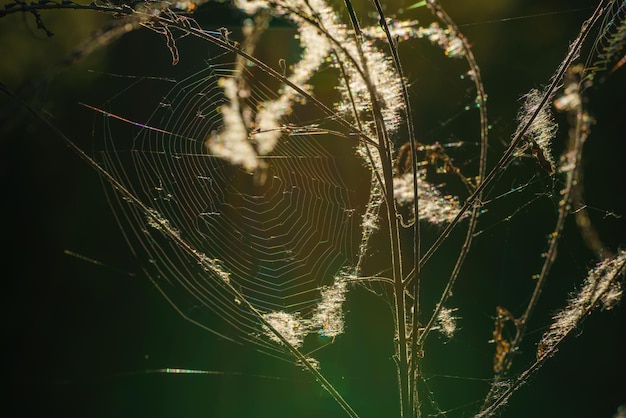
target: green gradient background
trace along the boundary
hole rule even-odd
[[[50,133],[2,98],[2,137],[0,141],[0,177],[4,217],[3,283],[4,379],[10,388],[3,408],[10,417],[343,417],[337,404],[305,373],[292,366],[216,338],[180,318],[143,275],[111,213],[98,176]],[[444,410],[478,401],[489,386],[479,380],[443,378],[449,369],[457,376],[489,379],[493,346],[488,345],[496,303],[520,310],[520,294],[528,294],[528,267],[540,262],[537,248],[523,237],[547,233],[555,220],[543,218],[543,213],[555,213],[548,198],[526,208],[522,215],[478,240],[455,294],[463,327],[450,344],[426,346],[425,371],[431,388]],[[489,95],[490,121],[494,122],[492,159],[502,147],[497,137],[509,138],[520,95],[547,82],[593,5],[592,1],[484,1],[442,3],[472,43]],[[503,417],[610,417],[619,405],[626,403],[626,308],[614,311],[595,314],[585,322],[578,337],[569,339],[551,361],[511,399]],[[385,305],[364,291],[356,290],[348,295],[347,333],[318,357],[331,380],[362,417],[398,417],[397,391],[391,344],[391,314]],[[51,114],[71,139],[88,151],[91,146],[90,131],[94,115],[76,102],[96,103],[113,92],[101,90],[106,83],[88,69],[104,70],[128,62],[131,74],[185,73],[209,52],[187,57],[173,70],[164,41],[152,32],[139,31],[60,74],[36,93],[34,103]],[[34,28],[32,16],[13,16],[0,20],[0,79],[15,90],[47,72],[61,56],[103,21],[104,16],[86,12],[49,12],[42,16],[56,36],[50,40]],[[596,187],[586,190],[589,204],[625,215],[626,176],[623,163],[626,74],[622,68],[594,98],[590,108],[600,117],[586,151],[594,164],[585,166],[587,180]],[[418,132],[429,132],[441,122],[449,80],[458,75],[458,65],[434,70],[444,78],[442,83],[419,71],[420,62],[428,64],[429,54],[403,45],[402,56],[417,67],[408,76],[412,83]],[[579,283],[591,257],[574,232],[561,244],[560,257],[536,314],[541,319],[564,304],[565,295]],[[239,15],[221,6],[199,16],[209,29],[239,23]],[[601,235],[611,247],[624,246],[625,218],[603,220]],[[167,367],[221,371],[226,374],[196,375],[153,374],[145,371]],[[63,254],[67,249],[99,260],[122,271],[100,267]],[[515,208],[504,206],[489,214],[493,222]],[[449,413],[453,416],[469,416],[477,405]],[[281,53],[274,42],[258,53]],[[445,255],[432,260],[433,267],[451,262]],[[530,346],[520,362],[533,358]],[[545,320],[530,326],[539,333]],[[273,29],[283,39],[284,29]],[[502,21],[505,17],[532,17]]]

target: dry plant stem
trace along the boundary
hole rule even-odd
[[[58,3],[50,1],[52,2],[40,3],[35,3],[17,2],[12,8],[5,8],[0,10],[0,18],[12,14],[20,12],[23,13],[32,13],[44,10],[61,10],[65,9],[98,11],[109,14],[115,14],[126,15],[134,13],[134,9],[128,5],[123,5],[117,6],[110,4],[100,5],[93,2],[89,4],[81,4],[69,2]],[[137,4],[143,4],[143,2],[137,2]]]
[[[352,91],[347,74],[346,74],[344,65],[341,59],[337,55],[334,50],[335,58],[340,70],[340,73],[344,80],[354,116],[356,122],[359,130],[362,130],[362,123],[358,113]],[[358,260],[353,270],[353,274],[359,278],[354,279],[350,279],[347,281],[361,282],[364,284],[379,281],[393,286],[394,282],[391,278],[375,278],[377,277],[362,278],[358,277],[361,272],[364,252],[360,250]],[[372,187],[367,207],[369,208],[373,205],[376,198],[373,190],[380,188],[383,184],[383,181],[378,170],[371,170]],[[360,248],[366,248],[368,244],[371,232],[363,235],[361,239]],[[369,146],[364,146],[370,161],[374,161],[371,150]],[[375,208],[380,208],[377,204]]]
[[[400,227],[394,196],[393,183],[393,171],[391,153],[392,145],[387,132],[375,89],[371,79],[362,48],[363,36],[354,10],[350,0],[345,0],[345,2],[354,32],[365,83],[368,89],[379,143],[377,148],[381,158],[384,180],[384,193],[386,197],[387,218],[390,236],[392,272],[392,278],[394,282],[394,301],[396,325],[396,362],[398,373],[401,417],[410,417],[412,413],[412,408],[409,384],[410,380],[408,362],[406,326],[406,311],[402,264],[400,237],[399,231]]]
[[[554,75],[550,84],[536,109],[527,122],[517,133],[499,160],[494,167],[481,182],[473,193],[467,199],[457,215],[444,230],[432,245],[421,258],[420,263],[423,266],[430,258],[443,242],[447,239],[451,232],[458,224],[466,211],[471,207],[480,206],[480,197],[482,192],[495,178],[498,173],[508,162],[513,153],[524,139],[526,133],[540,112],[549,102],[561,81],[567,69],[578,55],[580,47],[594,25],[603,14],[606,8],[601,2],[597,7],[591,17],[583,23],[579,34],[571,46],[567,55]]]
[[[582,153],[583,145],[589,133],[589,118],[583,110],[580,103],[575,110],[575,127],[570,140],[572,144],[570,152],[574,152],[573,168],[567,175],[565,188],[562,192],[563,196],[559,204],[559,211],[557,221],[553,232],[550,236],[548,249],[532,295],[523,314],[513,321],[516,327],[516,334],[510,344],[510,348],[506,354],[502,363],[502,369],[505,373],[511,366],[513,359],[513,355],[519,347],[525,335],[528,320],[537,304],[551,268],[556,259],[558,245],[565,223],[566,219],[570,212],[573,200],[577,197],[577,182],[580,176]],[[496,384],[501,380],[502,376],[497,373],[494,377],[494,383],[485,399],[483,410],[497,390]],[[601,15],[600,5],[593,16],[583,26],[579,39],[584,34],[585,25],[589,25],[588,29],[594,25],[593,17]],[[563,76],[555,76],[553,81],[559,81]]]
[[[559,239],[562,233],[566,219],[571,209],[571,203],[573,192],[573,186],[580,166],[582,153],[582,146],[587,136],[587,125],[583,119],[583,114],[582,109],[578,109],[576,121],[576,141],[574,150],[575,152],[575,164],[572,172],[567,176],[566,185],[563,193],[563,197],[559,204],[559,212],[557,221],[549,242],[548,250],[545,255],[545,260],[535,286],[535,288],[527,307],[522,315],[518,320],[520,327],[517,334],[523,334],[523,329],[537,302],[550,270],[556,258]],[[514,343],[521,339],[521,335],[515,338]]]
[[[565,221],[570,212],[571,208],[572,199],[574,195],[575,185],[581,165],[583,145],[589,133],[589,128],[588,119],[580,104],[576,113],[575,143],[573,151],[575,154],[574,163],[574,167],[570,173],[568,173],[565,187],[563,191],[563,196],[559,204],[559,212],[557,221],[554,230],[550,238],[548,250],[532,295],[522,316],[515,321],[517,329],[515,337],[511,344],[511,352],[514,352],[524,338],[527,322],[536,306],[550,270],[556,259],[558,245],[565,223]],[[512,360],[510,353],[505,360],[504,370],[508,369]]]
[[[419,264],[420,254],[420,237],[419,204],[417,163],[417,145],[408,90],[406,84],[396,44],[392,37],[379,0],[374,1],[379,17],[381,27],[385,33],[397,73],[400,80],[407,119],[407,128],[411,150],[412,164],[414,201],[413,246],[413,281],[411,315],[410,350],[408,354],[409,368],[407,375],[409,380],[407,389],[408,403],[412,409],[411,416],[419,416],[419,400],[416,382],[418,378],[418,352],[420,348],[417,343],[419,325],[420,299],[419,293],[420,287],[420,268]],[[404,277],[400,277],[401,283]],[[404,289],[402,293],[404,299]]]
[[[479,172],[477,181],[476,200],[482,201],[482,192],[478,189],[486,172],[488,137],[488,122],[486,100],[485,102],[486,95],[482,81],[480,69],[476,61],[469,43],[466,38],[462,35],[454,22],[441,6],[435,1],[430,1],[428,5],[432,12],[453,31],[462,43],[466,59],[472,72],[476,90],[479,109],[481,144],[481,148],[479,166]],[[451,293],[466,257],[469,252],[477,222],[479,208],[476,204],[472,209],[465,239],[456,262],[446,286],[436,307],[419,339],[418,346],[422,346],[425,340],[435,324],[439,315]],[[460,210],[461,215],[465,210]]]
[[[209,270],[215,269],[195,248],[174,231],[167,221],[158,216],[152,208],[146,205],[127,189],[114,177],[87,154],[48,120],[44,118],[30,106],[23,101],[4,85],[0,82],[0,89],[10,96],[20,101],[22,105],[35,117],[46,125],[65,142],[68,147],[101,176],[111,186],[129,202],[135,205],[152,221],[159,225],[162,231],[200,265]],[[359,417],[356,413],[340,394],[327,380],[313,364],[277,330],[267,321],[262,313],[252,305],[240,291],[228,281],[221,280],[220,284],[225,287],[237,297],[241,304],[254,314],[261,324],[269,329],[294,356],[315,378],[320,384],[339,404],[350,417]],[[203,326],[206,329],[230,341],[237,342],[228,337]],[[160,292],[165,296],[165,292],[155,283]]]
[[[482,418],[492,416],[498,409],[504,405],[512,394],[516,390],[529,380],[530,377],[542,366],[544,362],[556,352],[558,347],[571,332],[570,331],[559,338],[551,348],[547,350],[527,369],[520,373],[510,385],[494,399],[484,405],[476,416],[476,418]],[[598,307],[601,298],[597,297],[593,303],[589,303],[585,308],[578,323],[583,321],[594,310]],[[619,276],[623,275],[626,270],[626,261],[624,261],[610,278],[608,283],[614,283]],[[487,397],[486,401],[490,400]]]
[[[483,405],[484,408],[497,390],[496,384],[500,382],[506,372],[511,366],[514,356],[524,338],[527,326],[527,322],[537,304],[548,275],[557,255],[558,244],[568,215],[571,209],[572,200],[575,194],[576,182],[581,165],[583,145],[589,133],[588,120],[580,103],[575,110],[575,126],[572,139],[573,143],[570,152],[574,152],[573,168],[567,175],[563,196],[559,204],[559,211],[557,221],[553,232],[550,236],[549,245],[541,271],[537,279],[533,293],[523,314],[518,318],[511,318],[516,328],[516,333],[502,362],[502,373],[495,373],[494,381]]]
[[[606,247],[600,238],[597,231],[592,224],[583,201],[584,183],[583,185],[584,167],[580,166],[576,171],[572,186],[572,192],[571,205],[575,210],[575,220],[584,241],[587,246],[596,256],[600,260],[612,257],[615,255],[610,249]],[[570,121],[569,138],[568,151],[574,149],[577,138],[577,123],[578,113],[575,109],[568,111],[568,118]],[[579,94],[582,94],[581,89],[579,84]]]
[[[362,130],[362,123],[358,113],[352,91],[347,74],[346,74],[344,65],[336,54],[336,61],[340,69],[340,72],[345,82],[350,101],[356,122],[359,130]],[[372,182],[376,182],[377,186],[373,187],[380,187],[384,184],[379,172],[379,170],[374,169],[371,174]],[[363,258],[361,253],[354,269],[354,274],[358,276],[361,270]],[[366,246],[371,234],[368,234],[362,238],[361,247]],[[370,161],[374,161],[370,147],[364,146]],[[368,209],[373,203],[375,198],[374,193],[370,193],[370,197],[368,203]],[[388,279],[392,285],[394,280]]]

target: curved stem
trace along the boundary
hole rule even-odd
[[[526,123],[517,133],[499,160],[493,168],[481,182],[473,193],[468,198],[457,215],[448,225],[422,257],[419,263],[423,266],[430,258],[439,247],[447,238],[463,217],[466,211],[472,207],[481,204],[480,197],[482,192],[495,178],[499,172],[508,162],[510,158],[523,140],[525,135],[541,110],[546,106],[558,87],[564,74],[573,61],[578,56],[580,48],[593,26],[602,15],[605,9],[603,5],[599,4],[590,18],[583,23],[579,34],[571,46],[569,51],[557,70],[536,109],[532,114]]]
[[[488,139],[488,123],[486,99],[486,94],[482,80],[480,68],[477,63],[470,45],[466,38],[460,32],[458,27],[455,23],[440,5],[435,1],[430,1],[428,4],[434,14],[450,28],[462,42],[465,57],[473,74],[473,78],[477,94],[477,105],[479,109],[481,146],[477,187],[475,194],[478,201],[482,201],[482,191],[478,189],[486,172]],[[440,313],[451,294],[455,283],[470,249],[478,219],[479,206],[473,206],[471,212],[470,219],[464,242],[462,246],[458,257],[449,279],[439,301],[435,307],[434,311],[420,336],[418,344],[421,347],[435,324]],[[461,210],[461,214],[465,212]]]

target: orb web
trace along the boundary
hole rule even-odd
[[[233,77],[233,72],[220,65],[209,65],[202,70],[176,83],[154,106],[154,111],[145,123],[116,117],[114,107],[103,112],[102,141],[98,154],[105,168],[150,209],[151,214],[114,190],[110,193],[110,201],[121,227],[138,258],[146,261],[144,269],[156,286],[180,313],[191,321],[227,339],[257,344],[261,350],[283,358],[285,347],[270,336],[248,304],[271,319],[288,314],[300,332],[323,334],[330,326],[324,312],[342,315],[322,300],[343,273],[349,271],[358,249],[353,243],[360,233],[360,218],[355,212],[358,198],[342,179],[340,163],[328,145],[335,148],[341,139],[304,135],[301,128],[292,136],[294,126],[305,126],[291,120],[277,147],[268,155],[263,156],[263,178],[212,154],[206,144],[207,138],[222,127],[223,121],[219,109],[226,100],[219,83],[220,77]],[[274,97],[270,89],[256,88],[246,101],[259,103]],[[191,255],[172,235],[178,236],[193,248]],[[344,300],[335,291],[335,302]]]

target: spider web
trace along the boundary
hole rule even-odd
[[[202,327],[233,341],[252,343],[271,355],[293,359],[264,330],[257,313],[250,310],[243,298],[262,314],[278,313],[293,316],[295,328],[308,326],[312,333],[324,334],[325,322],[319,320],[322,293],[332,288],[336,276],[354,260],[358,246],[352,245],[359,232],[360,217],[355,214],[355,193],[344,183],[335,158],[325,143],[336,147],[337,140],[306,135],[300,130],[297,135],[284,134],[279,144],[270,155],[264,156],[264,180],[210,153],[204,141],[223,126],[219,106],[226,102],[218,78],[234,76],[227,66],[208,64],[204,69],[176,83],[154,106],[155,110],[145,123],[126,120],[112,109],[104,111],[100,156],[105,169],[118,179],[133,195],[150,208],[150,214],[115,191],[110,194],[110,201],[121,227],[138,258],[146,261],[144,269],[161,292],[183,316]],[[249,99],[251,103],[261,103],[273,95],[270,90],[257,88]],[[194,249],[192,255],[182,247],[175,237],[180,237]],[[317,312],[318,321],[307,322]]]
[[[179,82],[152,106],[155,110],[149,118],[120,121],[105,113],[102,158],[105,168],[121,181],[130,192],[152,209],[153,218],[139,207],[116,194],[111,199],[122,228],[140,259],[148,260],[145,270],[164,295],[182,315],[201,326],[230,340],[255,344],[263,352],[290,359],[281,344],[266,333],[257,314],[241,301],[242,297],[263,314],[273,315],[291,328],[311,327],[310,331],[324,335],[326,323],[320,322],[311,325],[325,291],[331,288],[343,274],[349,274],[356,261],[362,209],[355,192],[343,181],[342,164],[334,155],[351,155],[345,152],[335,153],[324,145],[329,138],[305,135],[314,121],[299,122],[283,121],[281,141],[271,154],[261,157],[266,166],[260,177],[228,163],[207,150],[206,139],[223,126],[219,105],[228,103],[218,83],[219,77],[237,77],[219,65],[210,64],[207,68]],[[252,104],[272,100],[277,95],[256,80],[253,85],[258,87],[246,101]],[[197,251],[191,255],[163,230],[165,224]],[[446,375],[438,371],[423,382],[427,387]],[[494,201],[514,193],[491,190]],[[308,339],[304,351],[313,352],[320,345]],[[492,219],[477,234],[500,222]],[[529,193],[530,180],[518,188]],[[208,269],[202,260],[208,260],[217,268]],[[467,391],[470,398],[477,399],[481,396]],[[279,329],[287,337],[290,329]],[[106,109],[116,115],[115,106]],[[524,205],[533,201],[524,196]],[[312,128],[309,133],[320,133]]]

